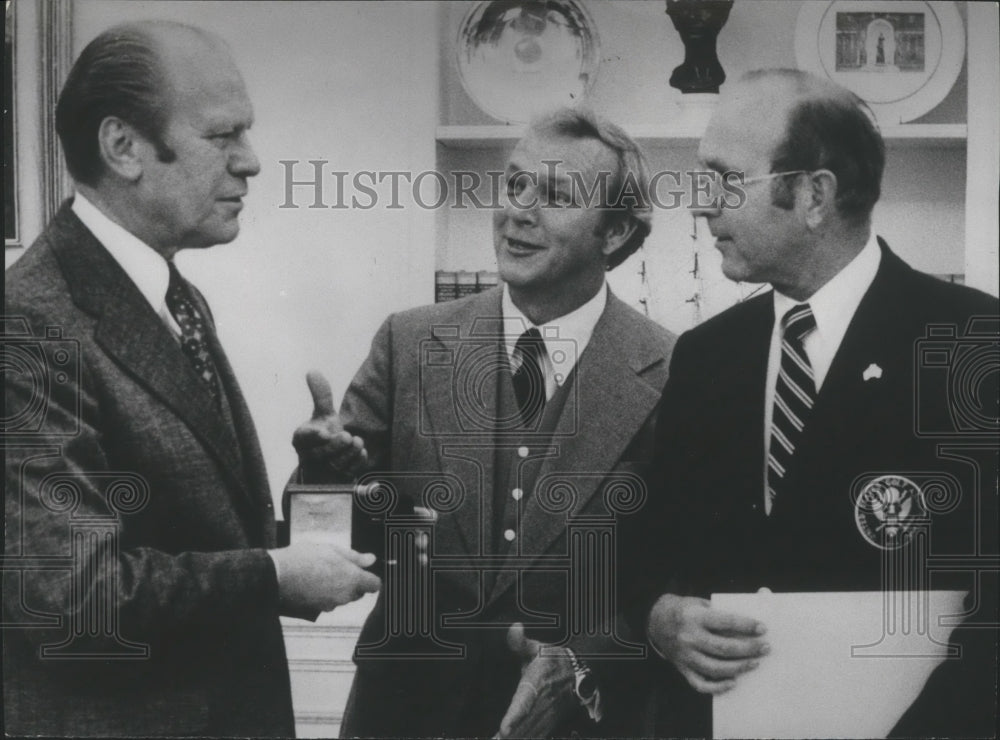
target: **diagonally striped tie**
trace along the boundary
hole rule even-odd
[[[767,494],[766,509],[769,514],[776,498],[786,493],[783,489],[792,456],[801,436],[816,398],[816,389],[813,371],[803,345],[804,337],[817,326],[809,304],[801,304],[790,309],[782,319],[782,347],[779,372],[776,384],[767,465]]]

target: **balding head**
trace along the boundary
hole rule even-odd
[[[220,38],[192,26],[170,21],[142,21],[118,25],[102,33],[87,45],[72,68],[60,96],[56,111],[56,129],[62,143],[70,173],[77,182],[95,186],[104,172],[98,140],[98,132],[102,121],[108,117],[117,117],[153,142],[162,161],[173,161],[173,153],[161,138],[170,112],[170,91],[178,85],[177,75],[198,64],[202,65],[198,72],[203,75],[222,66],[234,67],[224,42]]]
[[[871,112],[858,96],[833,82],[799,70],[773,69],[748,72],[732,89],[732,99],[758,112],[752,125],[780,122],[769,157],[770,172],[803,170],[807,171],[828,170],[837,178],[836,206],[841,217],[850,224],[859,226],[868,222],[872,209],[879,198],[885,159],[885,146]],[[790,209],[791,200],[787,181],[778,179],[774,185],[775,204]]]

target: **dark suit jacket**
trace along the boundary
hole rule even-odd
[[[234,423],[227,426],[172,335],[115,261],[74,215],[66,203],[36,243],[6,274],[4,354],[16,358],[17,372],[5,373],[5,397],[11,423],[5,429],[6,556],[4,579],[4,702],[6,730],[16,734],[89,735],[291,735],[294,729],[274,567],[265,550],[274,544],[274,518],[264,465],[251,418],[233,374],[214,335],[210,339]]]
[[[645,609],[657,595],[666,592],[707,596],[714,592],[753,592],[762,587],[785,592],[881,590],[884,563],[913,551],[906,545],[893,556],[866,541],[856,520],[856,501],[865,484],[879,474],[905,475],[938,501],[930,501],[930,548],[935,555],[996,554],[996,438],[972,430],[950,412],[970,398],[957,398],[949,379],[962,371],[966,349],[988,353],[997,336],[968,336],[970,316],[997,317],[997,299],[914,271],[882,244],[882,259],[876,278],[861,302],[831,366],[788,471],[787,494],[776,501],[770,517],[763,511],[764,389],[774,302],[770,293],[742,303],[683,335],[678,341],[661,410],[657,441],[659,469],[653,495],[659,514],[647,520],[652,528],[636,538],[653,546],[662,542],[654,567],[647,568]],[[945,663],[949,671],[960,665],[979,704],[964,702],[969,709],[937,705],[932,712],[945,720],[941,734],[951,735],[970,727],[989,727],[996,699],[983,699],[982,686],[993,687],[989,665],[995,670],[995,634],[980,629],[964,659]],[[660,734],[706,734],[710,700],[694,693],[672,668],[662,667],[661,678],[670,689],[660,701]],[[987,622],[995,618],[995,573],[976,586],[971,565],[963,574],[930,573],[932,588],[968,588],[985,598],[973,620]],[[989,409],[992,377],[965,373],[966,387],[980,383],[981,404]],[[926,339],[932,324],[951,326],[954,338]],[[939,445],[971,441],[988,449],[947,451]],[[930,492],[941,482],[951,493],[943,498]],[[863,378],[872,364],[881,369],[881,377]]]
[[[358,670],[342,728],[343,735],[420,736],[491,735],[496,732],[519,678],[519,666],[503,642],[510,622],[526,621],[529,636],[548,642],[567,642],[574,607],[567,604],[567,574],[556,567],[540,570],[543,558],[567,556],[567,518],[609,515],[609,486],[616,481],[636,482],[650,460],[654,411],[666,378],[672,335],[612,297],[575,369],[576,376],[550,441],[556,454],[541,461],[534,481],[565,481],[576,491],[567,508],[540,505],[539,489],[526,491],[518,543],[523,554],[521,579],[514,568],[479,574],[483,554],[498,551],[491,539],[495,528],[494,487],[497,446],[519,444],[497,434],[488,416],[495,413],[498,378],[507,371],[498,319],[501,315],[501,290],[497,289],[466,299],[392,315],[376,334],[370,354],[345,395],[341,415],[348,429],[364,438],[378,476],[391,482],[400,494],[420,504],[429,483],[438,481],[459,494],[460,506],[440,497],[435,505],[443,510],[434,533],[432,618],[436,637],[465,651],[448,659],[419,659],[415,656],[383,660],[358,648]],[[360,636],[360,646],[376,644],[386,633],[386,595],[394,590],[388,581]],[[601,685],[609,716],[607,727],[614,727],[615,685]],[[419,641],[401,638],[388,641],[384,650],[411,651]],[[464,570],[441,570],[448,561],[466,563]],[[573,643],[579,652],[601,651],[598,647]],[[602,730],[591,726],[588,735]]]

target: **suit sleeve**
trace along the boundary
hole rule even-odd
[[[363,439],[369,456],[370,467],[375,470],[388,469],[392,455],[390,445],[393,422],[394,388],[393,369],[393,317],[389,316],[382,324],[373,339],[369,354],[356,374],[344,395],[340,410],[340,417],[347,430]]]
[[[395,388],[393,374],[393,316],[383,322],[373,339],[369,353],[345,393],[339,413],[345,428],[352,434],[362,438],[369,457],[369,470],[386,472],[393,469],[393,451],[391,447],[395,398]],[[356,550],[375,553],[379,563],[385,562],[385,539],[384,516],[367,513],[355,504],[352,517],[352,545]]]
[[[618,593],[617,612],[614,616],[613,629],[605,629],[603,636],[571,640],[570,645],[578,654],[595,656],[605,654],[608,658],[592,657],[588,659],[600,691],[600,702],[604,718],[599,726],[603,735],[634,734],[639,726],[637,717],[645,716],[650,687],[658,667],[656,657],[650,652],[645,639],[645,617],[653,601],[661,591],[660,570],[662,559],[653,552],[662,539],[662,502],[659,497],[662,468],[658,461],[663,452],[657,441],[664,422],[664,407],[662,398],[647,423],[649,439],[644,443],[643,476],[647,491],[647,503],[637,511],[619,520],[618,553],[615,582]],[[634,646],[645,646],[646,657],[623,653],[623,645],[616,640],[607,638],[608,633]]]
[[[182,500],[189,492],[185,484],[198,476],[198,461],[177,459],[166,445],[152,445],[149,458],[123,470],[110,464],[106,441],[112,422],[98,400],[97,383],[85,357],[81,358],[80,385],[27,372],[5,373],[5,403],[8,411],[32,412],[41,422],[22,438],[5,437],[6,570],[4,577],[4,614],[8,623],[19,623],[27,613],[58,615],[63,625],[110,625],[116,621],[126,638],[147,642],[159,640],[170,632],[197,629],[199,625],[227,623],[277,610],[277,585],[273,564],[264,549],[171,552],[166,544],[173,532],[155,531],[155,521],[136,527],[118,526],[127,517],[153,504],[151,497],[176,496]],[[47,633],[43,630],[23,630],[30,640]],[[151,485],[151,464],[159,466],[160,477]]]
[[[967,595],[964,607],[968,614],[965,621],[954,630],[950,641],[960,649],[960,657],[945,660],[933,671],[923,689],[890,733],[889,737],[939,736],[996,737],[998,697],[996,688],[1000,631],[1000,614],[998,610],[998,593],[1000,589],[1000,573],[985,557],[975,586]],[[997,508],[998,453],[994,452],[981,474],[982,487],[977,520],[983,523],[980,529],[982,534],[981,553],[998,553]]]
[[[689,334],[679,337],[672,356],[668,379],[657,412],[654,442],[654,456],[648,477],[648,501],[640,517],[630,517],[628,529],[623,538],[623,555],[620,568],[625,600],[626,618],[633,633],[645,638],[648,615],[655,601],[664,593],[681,593],[681,572],[684,532],[684,512],[679,503],[683,486],[678,476],[683,468],[685,422],[686,366],[689,353]]]

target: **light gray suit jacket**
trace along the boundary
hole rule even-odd
[[[570,620],[581,617],[567,601],[567,573],[544,568],[545,561],[568,555],[567,521],[588,516],[614,516],[629,508],[627,491],[641,491],[643,473],[651,458],[655,411],[666,377],[673,336],[611,295],[586,349],[579,359],[562,413],[532,476],[537,486],[523,498],[517,540],[506,555],[521,554],[516,562],[491,559],[497,570],[482,574],[483,554],[499,552],[493,536],[497,446],[512,445],[543,449],[542,440],[497,432],[505,424],[495,421],[498,378],[507,370],[500,331],[501,289],[496,289],[462,300],[421,308],[390,316],[378,331],[368,357],[346,393],[340,414],[348,430],[364,439],[377,477],[390,481],[399,495],[442,512],[435,527],[432,566],[443,562],[460,569],[435,570],[432,609],[435,637],[462,648],[461,657],[441,660],[377,659],[378,651],[357,654],[358,671],[342,729],[346,735],[481,735],[494,733],[516,686],[519,668],[504,644],[505,629],[512,621],[525,620],[531,636],[549,642],[571,642],[586,653],[596,646],[580,646],[573,638]],[[376,644],[386,635],[386,593],[382,594],[362,633],[360,644]],[[385,643],[387,651],[406,651],[409,640],[399,637]],[[614,687],[602,687],[612,707]]]

